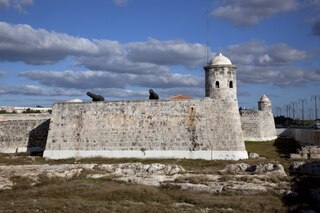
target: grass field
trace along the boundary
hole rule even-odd
[[[208,193],[189,191],[167,186],[162,187],[158,187],[130,184],[113,180],[112,178],[90,179],[86,179],[86,174],[83,174],[78,177],[67,180],[55,178],[56,179],[50,179],[43,177],[40,184],[31,187],[27,180],[15,177],[16,186],[11,190],[0,191],[0,212],[287,212],[288,208],[280,195],[272,193],[264,193],[252,195],[233,193],[212,194]],[[224,161],[188,160],[184,159],[180,160],[157,160],[121,159],[108,159],[98,158],[90,159],[46,160],[40,157],[21,155],[12,155],[0,154],[0,165],[35,164],[55,164],[81,162],[82,163],[125,163],[130,162],[176,164],[183,166],[187,171],[191,171],[195,173],[215,173],[229,163],[234,163],[234,161]],[[273,142],[246,142],[247,151],[256,153],[267,158],[265,159],[251,159],[239,161],[251,164],[263,162],[277,162],[283,164],[287,171],[291,161],[288,157],[288,153],[297,148],[297,144],[293,141],[283,139],[279,139]]]

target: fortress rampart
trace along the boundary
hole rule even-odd
[[[119,158],[123,157],[138,158],[174,158],[205,159],[209,160],[218,159],[227,159],[234,160],[248,158],[243,140],[263,141],[272,140],[276,138],[271,102],[265,95],[260,98],[258,111],[242,110],[239,114],[237,98],[236,66],[228,59],[220,53],[216,56],[204,67],[205,73],[205,100],[153,100],[131,101],[104,101],[103,97],[93,99],[93,102],[81,103],[58,103],[54,104],[51,116],[46,114],[12,115],[6,115],[0,116],[0,152],[37,151],[44,151],[43,156],[48,158],[59,159],[77,157],[98,157]]]
[[[268,111],[252,110],[240,110],[241,127],[242,127],[244,137],[245,141],[268,141],[273,140],[277,138],[275,127],[274,118],[272,113]]]
[[[36,113],[34,114],[4,114],[0,115],[0,152],[10,153],[21,152],[25,152],[44,151],[48,133],[50,119],[51,115],[47,113],[42,113],[40,114]]]
[[[207,98],[203,100],[174,101],[164,100],[132,101],[95,102],[85,103],[62,103],[54,105],[47,145],[43,157],[54,158],[87,157],[126,157],[149,158],[198,158],[211,160],[216,159],[240,159],[248,157],[243,140],[239,114],[236,100],[224,101]]]

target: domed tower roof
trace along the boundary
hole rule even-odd
[[[260,102],[271,102],[269,98],[265,95],[264,95],[260,98]]]
[[[232,65],[232,63],[229,58],[228,58],[221,53],[220,53],[214,57],[210,62],[210,65]]]

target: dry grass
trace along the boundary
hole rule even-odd
[[[223,212],[224,209],[231,208],[236,212],[284,212],[285,209],[281,202],[281,198],[273,194],[260,194],[259,196],[226,194],[222,195],[186,191],[168,187],[157,187],[137,185],[123,183],[110,180],[104,180],[97,182],[86,181],[81,177],[66,181],[56,179],[48,181],[33,187],[18,186],[11,190],[4,191],[0,192],[0,212],[103,212],[184,212],[187,208],[187,212],[201,212],[201,209],[211,209],[211,212]],[[187,207],[181,208],[175,207],[175,203],[182,203],[193,204]],[[254,198],[255,202],[251,202]]]
[[[13,180],[16,184],[12,190],[0,191],[0,212],[201,212],[205,210],[209,210],[209,212],[226,212],[228,208],[232,208],[234,212],[286,212],[287,208],[282,201],[282,197],[272,193],[265,193],[252,195],[234,194],[213,194],[183,190],[176,187],[157,187],[137,185],[115,181],[113,176],[96,179],[87,179],[86,176],[89,172],[85,171],[82,175],[68,180],[56,178],[50,179],[40,175],[39,183],[34,186],[30,186],[30,181],[26,178],[13,177]],[[102,158],[82,159],[52,160],[47,160],[37,156],[29,156],[21,154],[15,155],[0,154],[0,165],[52,164],[77,163],[87,163],[108,164],[140,162],[146,164],[154,163],[173,164],[178,164],[185,168],[188,172],[210,174],[216,174],[228,164],[233,163],[245,162],[251,165],[259,163],[265,163],[269,162],[280,163],[287,169],[291,163],[291,160],[287,158],[285,152],[294,149],[294,142],[282,139],[271,142],[246,142],[246,147],[249,152],[257,152],[260,156],[264,156],[268,159],[252,159],[237,161],[239,162],[218,160],[216,161],[182,159],[178,160],[170,159],[106,159]],[[204,177],[198,177],[196,178],[182,179],[177,181],[195,183],[203,183],[209,181]],[[184,206],[176,207],[176,203],[189,204]],[[280,181],[278,178],[270,181]],[[225,176],[226,180],[230,177]]]

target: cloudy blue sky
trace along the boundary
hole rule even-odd
[[[265,94],[272,100],[274,108],[281,107],[284,113],[284,105],[306,99],[306,116],[314,114],[311,96],[320,94],[320,0],[99,0],[0,0],[0,105],[29,106],[41,105],[50,106],[55,102],[78,98],[84,100],[91,100],[84,94],[89,91],[103,95],[108,100],[131,99],[148,99],[148,88],[153,88],[163,99],[180,93],[197,98],[204,98],[204,76],[203,67],[207,61],[207,44],[209,44],[209,58],[222,51],[237,67],[239,106],[255,108],[261,95]],[[302,105],[296,104],[297,116]]]

